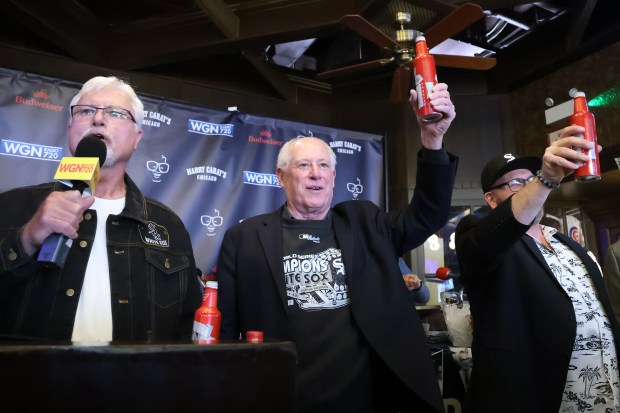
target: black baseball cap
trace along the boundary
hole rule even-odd
[[[506,153],[490,160],[483,169],[481,176],[481,185],[484,193],[489,192],[497,179],[508,172],[519,169],[525,169],[531,171],[533,175],[541,168],[542,162],[540,158],[531,156],[521,157],[513,153]]]

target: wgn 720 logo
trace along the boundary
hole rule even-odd
[[[1,142],[0,155],[14,156],[18,157],[60,162],[62,156],[62,148],[42,145],[38,145],[29,143],[3,139]]]
[[[219,124],[206,122],[198,120],[189,119],[188,124],[188,131],[194,133],[206,135],[220,135],[232,137],[234,132],[234,125],[230,124]]]
[[[263,186],[280,187],[280,184],[275,174],[267,174],[248,171],[244,171],[243,174],[244,178],[242,183],[247,184]]]

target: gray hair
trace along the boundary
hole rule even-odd
[[[291,157],[290,150],[292,146],[299,143],[301,139],[313,139],[323,144],[327,150],[329,155],[332,170],[335,170],[337,161],[336,160],[336,155],[331,147],[326,142],[321,139],[315,137],[297,136],[299,137],[290,140],[285,143],[281,148],[278,155],[277,162],[277,168],[287,171]]]
[[[77,104],[81,97],[84,95],[94,91],[99,91],[105,88],[113,88],[119,90],[127,95],[130,99],[130,110],[136,121],[137,126],[139,129],[142,125],[144,117],[144,107],[142,101],[139,99],[131,85],[123,80],[113,76],[106,77],[100,76],[92,78],[85,83],[84,84],[81,89],[73,98],[70,103],[70,106]]]

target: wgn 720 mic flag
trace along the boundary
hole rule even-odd
[[[101,139],[93,135],[89,135],[81,140],[76,148],[76,157],[63,157],[56,174],[55,179],[59,180],[71,188],[78,190],[82,193],[86,191],[88,195],[94,194],[95,188],[99,178],[100,167],[105,161],[107,154],[107,150],[105,145]],[[52,234],[47,237],[43,243],[37,259],[39,262],[48,262],[53,263],[62,268],[65,262],[72,244],[73,240],[62,234]]]

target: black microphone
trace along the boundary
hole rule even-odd
[[[102,139],[94,135],[88,135],[81,140],[77,146],[74,158],[63,158],[57,172],[56,177],[60,176],[60,181],[83,194],[86,189],[92,191],[99,178],[99,166],[104,164],[107,154],[107,149]],[[38,262],[46,262],[55,264],[61,268],[64,266],[70,249],[72,245],[73,240],[62,234],[55,233],[50,235],[44,240],[37,258]],[[97,158],[94,166],[92,161],[85,164],[80,164],[80,158]],[[79,179],[62,180],[62,177],[74,177]]]

